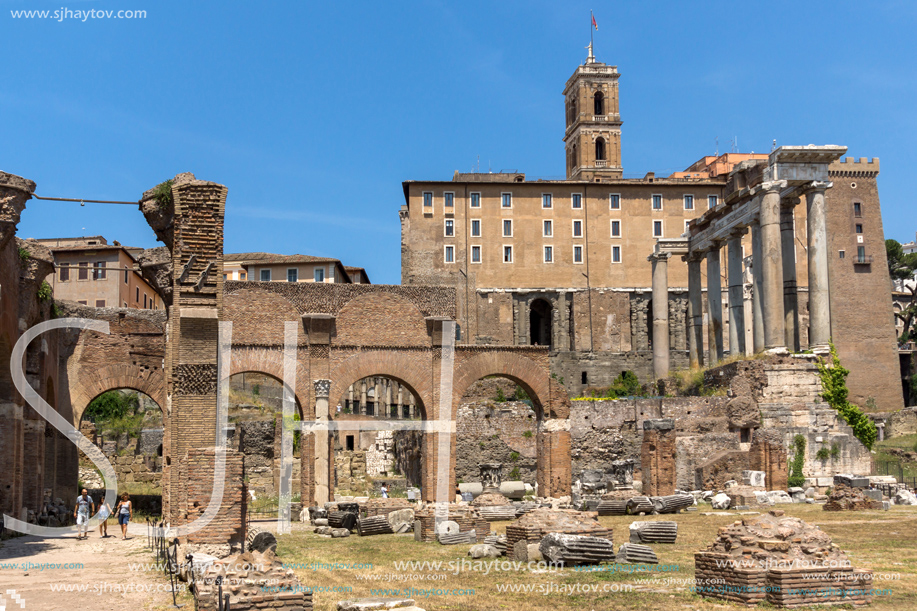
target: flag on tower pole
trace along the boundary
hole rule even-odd
[[[597,23],[594,17],[594,13],[593,15],[591,11],[591,17],[592,25],[597,32]]]

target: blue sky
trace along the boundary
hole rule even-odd
[[[729,151],[734,137],[741,152],[768,152],[772,144],[844,144],[853,157],[881,157],[880,191],[886,235],[902,241],[914,240],[911,154],[917,138],[916,3],[910,2],[547,2],[184,2],[137,0],[0,0],[0,55],[5,59],[0,88],[0,169],[37,181],[39,195],[127,200],[183,170],[228,186],[225,250],[313,254],[340,258],[346,264],[366,267],[373,282],[400,283],[400,230],[397,212],[403,201],[403,179],[449,180],[456,169],[514,169],[545,178],[564,174],[562,88],[586,53],[591,8],[600,27],[595,34],[596,56],[620,69],[623,163],[625,174],[679,171],[705,154]],[[158,246],[139,212],[131,207],[48,203],[30,200],[19,227],[21,238],[101,234],[129,245]],[[13,19],[11,10],[147,10],[146,19]]]

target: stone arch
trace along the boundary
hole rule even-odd
[[[478,380],[488,376],[498,376],[508,378],[521,386],[532,401],[538,420],[544,419],[546,411],[551,412],[551,381],[547,363],[540,363],[526,356],[507,351],[487,351],[473,355],[457,364],[453,381],[453,398],[450,418],[454,420],[462,397],[472,384]]]
[[[432,389],[431,361],[428,353],[423,356],[419,351],[415,353],[400,351],[378,350],[362,352],[347,359],[336,366],[330,377],[332,382],[329,397],[332,409],[351,385],[364,378],[376,376],[390,378],[405,386],[416,397],[422,420],[431,419],[433,394]]]
[[[487,376],[498,376],[508,378],[521,386],[532,401],[537,421],[536,446],[536,477],[539,495],[557,497],[571,494],[571,437],[569,427],[570,401],[562,385],[550,376],[547,349],[529,349],[529,354],[506,350],[471,351],[458,357],[453,386],[453,400],[451,420],[456,421],[459,404],[463,396],[474,382]],[[455,484],[455,446],[453,443],[449,476],[450,491]]]
[[[74,426],[78,428],[84,412],[92,400],[107,391],[117,389],[130,389],[142,392],[150,397],[160,408],[165,416],[165,399],[164,374],[162,369],[150,370],[135,365],[125,364],[118,364],[105,366],[87,373],[82,373],[78,376],[79,380],[75,385],[71,384],[70,394],[73,412]]]
[[[241,348],[233,347],[231,354],[231,361],[229,369],[229,376],[244,373],[258,373],[266,375],[275,379],[283,384],[283,353],[282,348]],[[300,411],[300,416],[304,419],[312,417],[313,408],[310,404],[309,379],[308,373],[301,363],[297,360],[296,371],[295,390],[294,395],[299,405]]]

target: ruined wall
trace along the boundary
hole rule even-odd
[[[521,480],[534,485],[536,481],[536,446],[535,435],[537,424],[535,412],[526,402],[512,400],[517,385],[505,379],[485,379],[476,383],[463,397],[464,402],[458,409],[456,427],[456,479],[462,482],[477,482],[481,480],[479,466],[483,463],[502,463],[502,480]],[[509,400],[497,402],[498,390]]]

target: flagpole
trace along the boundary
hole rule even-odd
[[[592,46],[593,50],[593,55],[594,53],[594,29],[593,25],[594,21],[594,14],[592,8],[590,11],[591,16],[590,27],[590,42]]]

